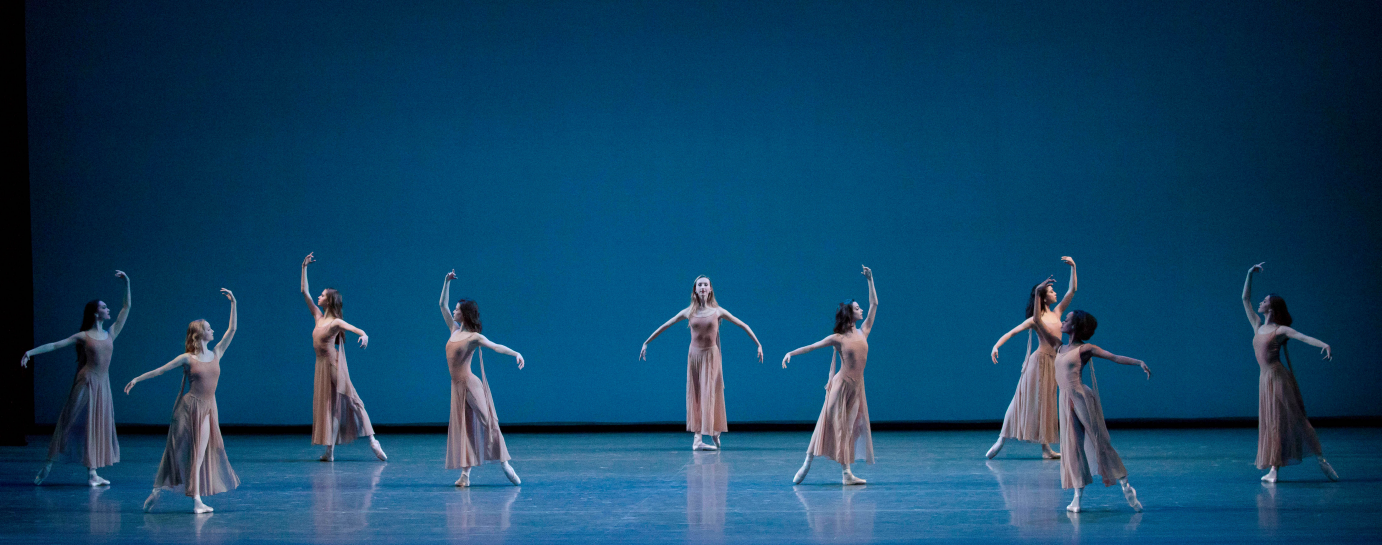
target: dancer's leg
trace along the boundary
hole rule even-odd
[[[471,467],[462,467],[462,474],[454,484],[458,487],[469,487],[469,476]]]
[[[521,480],[507,460],[502,463],[502,468],[507,478],[516,486],[521,485]]]
[[[843,468],[842,475],[842,483],[845,485],[859,485],[866,484],[866,480],[857,477],[853,475],[848,464],[842,464]]]
[[[387,461],[387,456],[383,450],[379,442],[374,435],[369,436],[371,448],[378,459],[382,461]]]
[[[1137,497],[1135,489],[1129,484],[1128,479],[1125,477],[1119,480],[1124,496],[1128,503],[1135,511],[1140,512],[1144,509],[1141,504]]]
[[[1000,436],[997,440],[987,452],[985,456],[989,459],[994,458],[1001,450],[1006,442],[1006,438],[1000,435]]]
[[[1081,512],[1081,508],[1080,504],[1082,496],[1083,488],[1075,488],[1074,497],[1071,503],[1066,508],[1067,511],[1077,513]]]
[[[187,478],[187,487],[193,494],[194,503],[193,512],[199,514],[213,512],[212,508],[204,504],[201,499],[200,479],[199,478],[203,468],[207,463],[206,455],[210,436],[210,421],[209,416],[204,416],[199,424],[197,436],[197,444],[193,453],[193,459],[190,472]]]
[[[799,484],[804,481],[811,467],[814,456],[808,453],[803,464],[793,478],[793,484]]]

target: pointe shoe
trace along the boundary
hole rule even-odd
[[[469,477],[467,473],[463,473],[454,484],[457,487],[469,487]]]
[[[991,459],[995,457],[1002,449],[1005,441],[1001,437],[987,452],[985,456],[987,459]]]
[[[1320,468],[1327,478],[1331,481],[1339,481],[1339,476],[1329,463],[1323,458],[1319,458],[1319,462]]]
[[[1143,512],[1143,507],[1137,497],[1135,489],[1129,483],[1124,483],[1122,486],[1122,490],[1126,500],[1130,506],[1137,512]]]
[[[103,478],[98,475],[93,475],[89,477],[88,482],[89,486],[94,487],[107,486],[111,483],[109,481]]]
[[[214,509],[206,505],[199,500],[201,499],[194,500],[193,513],[198,514],[212,513]]]
[[[713,445],[706,445],[698,435],[693,442],[692,451],[715,451],[719,448]]]
[[[795,486],[802,483],[806,477],[810,469],[811,465],[809,460],[802,465],[802,466],[795,475],[792,481]]]
[[[1049,446],[1043,446],[1042,458],[1049,460],[1057,460],[1061,459],[1061,454],[1057,452],[1050,449]]]
[[[506,460],[502,465],[502,468],[506,476],[511,483],[516,486],[521,486],[521,480],[512,467]]]
[[[849,469],[844,469],[842,473],[842,484],[847,485],[861,485],[866,484],[867,480],[855,477]]]
[[[319,461],[326,462],[334,462],[334,449],[328,448],[324,454],[319,458]]]
[[[1261,481],[1268,483],[1276,483],[1278,480],[1277,472],[1277,468],[1273,467],[1268,473],[1261,478]]]
[[[373,452],[377,458],[381,461],[387,461],[387,456],[383,450],[379,442],[375,439],[371,437],[371,441],[370,445]]]
[[[714,445],[717,449],[721,446],[720,436],[717,434],[712,436],[713,441]]]
[[[34,482],[35,485],[41,485],[50,473],[52,465],[51,464],[47,464],[42,467],[35,477]]]
[[[1069,512],[1076,513],[1080,513],[1082,509],[1077,498],[1071,502],[1065,509]]]
[[[160,495],[158,490],[154,490],[150,495],[143,504],[143,511],[147,513],[150,512],[158,501]]]

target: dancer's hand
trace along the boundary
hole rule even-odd
[[[525,360],[521,354],[517,354],[516,356],[518,369],[523,369],[525,364]]]
[[[646,357],[647,345],[645,342],[642,346],[639,357],[640,361],[646,361]]]
[[[1323,359],[1332,361],[1332,356],[1331,347],[1327,344],[1322,347],[1321,352],[1324,354]]]
[[[308,254],[304,259],[302,263],[302,267],[305,268],[310,264],[315,262],[316,260],[314,257],[314,252]]]
[[[1263,272],[1263,265],[1265,265],[1265,261],[1255,265],[1250,268],[1249,273]]]
[[[451,272],[447,273],[447,274],[444,279],[446,281],[450,281],[456,279],[457,277],[455,273],[454,268]]]
[[[361,335],[359,338],[359,345],[361,349],[367,348],[369,338],[368,335]]]
[[[782,368],[785,369],[787,368],[787,363],[791,362],[790,361],[791,355],[789,352],[788,354],[784,355],[781,365]]]
[[[1151,374],[1148,366],[1144,361],[1138,360],[1138,364],[1145,373],[1148,380],[1150,380]]]
[[[231,302],[235,302],[235,299],[231,290],[226,289],[221,287],[220,292],[228,298]]]
[[[862,266],[862,270],[861,274],[865,276],[867,280],[872,280],[872,272],[870,268],[866,266]]]
[[[998,364],[999,351],[997,347],[994,347],[991,352],[991,358],[994,365]]]
[[[124,279],[127,281],[129,280],[127,274],[122,271],[116,269],[115,273],[115,277],[119,278]]]
[[[27,368],[27,364],[30,359],[30,354],[26,351],[21,358],[21,368]]]
[[[757,358],[761,364],[764,360],[763,351],[761,345],[762,344],[759,344],[757,350]]]
[[[131,380],[124,388],[124,392],[128,395],[139,379],[136,378]]]
[[[1061,259],[1062,262],[1072,267],[1076,266],[1074,261],[1071,257],[1067,256],[1062,256]]]

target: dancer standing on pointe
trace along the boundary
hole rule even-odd
[[[1097,386],[1097,378],[1090,366],[1094,389],[1085,386],[1081,379],[1083,367],[1095,356],[1121,364],[1140,366],[1150,380],[1150,370],[1144,361],[1113,354],[1095,345],[1084,343],[1094,334],[1098,323],[1092,315],[1080,310],[1070,312],[1061,324],[1061,332],[1069,335],[1070,341],[1059,349],[1055,359],[1056,375],[1059,384],[1060,438],[1062,454],[1061,471],[1062,488],[1075,488],[1075,495],[1067,510],[1078,514],[1084,487],[1092,482],[1092,474],[1100,475],[1106,487],[1119,482],[1126,500],[1135,511],[1142,512],[1142,506],[1127,478],[1127,472],[1116,450],[1112,447],[1102,411]]]
[[[868,353],[867,338],[874,322],[878,302],[871,270],[865,266],[862,271],[868,282],[870,307],[866,318],[857,302],[850,300],[841,303],[837,309],[834,333],[820,341],[787,353],[782,360],[784,370],[792,357],[828,346],[839,352],[841,364],[840,371],[836,373],[833,352],[825,402],[809,443],[804,464],[794,476],[793,484],[801,484],[809,471],[815,456],[825,456],[843,465],[842,479],[843,485],[859,485],[867,482],[851,474],[850,465],[859,458],[870,464],[874,463],[873,449],[863,375]],[[855,327],[855,322],[864,319],[862,328]]]
[[[446,347],[446,355],[451,378],[451,409],[448,429],[446,463],[446,469],[462,469],[462,474],[454,484],[459,487],[468,487],[470,470],[486,462],[500,462],[507,478],[516,486],[522,483],[510,463],[510,456],[500,429],[491,392],[484,370],[482,347],[515,357],[520,370],[526,364],[522,355],[505,346],[494,343],[481,334],[482,328],[477,302],[463,298],[457,302],[453,310],[448,310],[449,284],[456,276],[454,270],[445,276],[439,305],[450,334]],[[471,370],[472,357],[477,354],[480,360],[480,377],[476,377]]]
[[[109,378],[109,367],[113,350],[113,343],[124,327],[131,304],[130,280],[126,273],[116,270],[115,276],[125,281],[124,303],[109,332],[103,328],[104,321],[110,319],[109,309],[103,301],[93,300],[85,305],[80,332],[60,341],[45,344],[27,351],[21,359],[21,366],[26,367],[31,357],[76,344],[78,366],[68,399],[58,418],[50,444],[47,461],[33,480],[39,486],[47,477],[55,460],[66,451],[71,442],[80,442],[83,446],[81,461],[88,470],[88,484],[93,487],[111,484],[95,472],[97,468],[109,466],[120,461],[120,452],[115,428]]]
[[[1065,295],[1052,311],[1047,307],[1056,302],[1055,292],[1051,287],[1054,281],[1050,278],[1034,287],[1028,297],[1026,313],[1027,319],[1000,338],[991,350],[991,358],[994,364],[998,363],[999,348],[1015,335],[1024,330],[1029,330],[1027,352],[1016,391],[1005,414],[999,438],[987,452],[986,457],[991,459],[997,455],[1009,438],[1042,445],[1042,456],[1046,459],[1060,459],[1060,454],[1051,450],[1050,445],[1059,441],[1059,427],[1056,405],[1057,388],[1053,364],[1056,348],[1061,342],[1059,331],[1060,316],[1069,305],[1077,289],[1076,265],[1072,258],[1067,256],[1060,259],[1071,267],[1069,287]],[[1031,349],[1031,331],[1037,331],[1038,349],[1035,353]]]
[[[722,364],[719,334],[720,320],[724,319],[743,329],[757,345],[757,359],[763,362],[763,353],[761,344],[749,326],[718,305],[711,282],[703,274],[695,279],[689,305],[658,328],[642,345],[640,360],[646,360],[647,344],[676,322],[687,319],[691,333],[691,343],[688,355],[687,382],[687,430],[694,434],[692,450],[719,450],[721,433],[727,431]],[[711,435],[714,445],[708,445],[703,442],[702,435]]]
[[[315,321],[312,337],[316,358],[313,406],[313,444],[325,445],[326,449],[320,460],[324,462],[334,462],[334,445],[351,443],[358,437],[369,437],[372,450],[379,460],[387,462],[387,456],[376,438],[362,401],[351,382],[344,351],[345,331],[359,336],[359,346],[363,349],[367,348],[369,337],[364,331],[342,320],[343,299],[337,290],[326,287],[314,302],[310,294],[307,273],[308,265],[316,261],[313,254],[309,253],[302,262],[301,291]]]
[[[237,329],[236,301],[231,290],[221,288],[221,292],[231,303],[229,325],[220,342],[210,350],[207,345],[214,337],[214,331],[206,320],[195,320],[189,323],[185,340],[185,352],[166,364],[133,379],[123,388],[127,396],[137,383],[163,374],[177,367],[183,367],[183,385],[174,408],[164,453],[156,474],[152,491],[143,506],[145,512],[150,512],[158,500],[162,489],[175,490],[184,487],[186,495],[193,498],[193,512],[198,514],[213,512],[212,508],[202,502],[201,495],[211,495],[235,489],[240,481],[229,463],[220,431],[215,393],[221,371],[220,362]]]
[[[1292,338],[1321,349],[1324,360],[1332,360],[1332,352],[1328,344],[1301,333],[1289,327],[1293,321],[1283,298],[1275,294],[1266,295],[1254,312],[1251,302],[1251,285],[1253,273],[1262,271],[1262,262],[1248,270],[1242,295],[1244,307],[1254,331],[1252,345],[1260,367],[1259,384],[1259,433],[1256,466],[1260,469],[1271,469],[1261,480],[1270,483],[1276,483],[1280,466],[1299,464],[1304,456],[1316,456],[1321,470],[1330,481],[1337,481],[1339,476],[1323,456],[1320,442],[1306,415],[1298,385],[1291,369],[1281,363],[1281,354],[1285,354],[1289,366],[1289,355],[1286,344]],[[1259,317],[1257,313],[1262,313],[1265,319]]]

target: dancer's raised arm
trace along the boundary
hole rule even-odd
[[[1070,304],[1074,295],[1077,290],[1077,284],[1076,265],[1072,258],[1068,256],[1063,256],[1060,260],[1070,266],[1070,277],[1069,286],[1066,293],[1057,305],[1056,311],[1058,316],[1063,315]]]
[[[1331,346],[1324,342],[1299,332],[1288,326],[1278,326],[1278,332],[1286,335],[1291,338],[1321,349],[1321,353],[1324,354],[1323,359],[1328,360],[1332,360]]]
[[[229,324],[221,339],[216,345],[213,350],[218,357],[222,356],[230,344],[237,330],[237,302],[232,292],[227,289],[223,288],[219,291],[229,299],[231,306],[230,311]]]
[[[861,330],[866,339],[867,338],[874,322],[878,300],[875,289],[873,273],[867,266],[863,266],[861,274],[865,276],[867,280],[869,291],[869,309]]]
[[[1251,299],[1251,286],[1254,273],[1262,271],[1265,261],[1251,267],[1248,272],[1246,277],[1242,295],[1243,305],[1255,334],[1261,323],[1261,319],[1253,307]]]
[[[810,345],[804,346],[789,352],[785,355],[782,361],[782,368],[786,368],[792,356],[804,354],[827,346],[835,347],[840,345],[838,334],[832,334],[821,340]]]
[[[448,307],[449,301],[449,285],[450,281],[457,278],[454,269],[444,277],[444,281],[439,302],[439,306],[449,331],[455,331],[458,327],[454,320],[452,312]]]
[[[131,293],[130,280],[127,274],[122,271],[116,270],[114,276],[125,280],[125,292],[122,307],[117,316],[110,330],[110,334],[112,341],[118,336],[124,327],[131,305]]]
[[[523,356],[519,353],[503,345],[497,344],[489,340],[483,335],[477,334],[476,336],[478,341],[483,347],[488,348],[502,354],[510,355],[516,357],[518,368],[523,369],[525,362]]]
[[[156,377],[185,364],[190,354],[184,353],[174,358],[174,359],[160,367],[138,376],[130,381],[124,388],[124,393],[129,394],[136,383],[152,378]]]
[[[720,312],[722,317],[741,328],[748,334],[758,347],[758,351],[757,355],[760,362],[763,362],[763,352],[761,344],[754,333],[748,325],[735,317],[728,311],[722,308],[721,307]]]
[[[672,325],[679,321],[689,319],[688,313],[691,307],[689,307],[679,312],[674,316],[655,330],[649,338],[643,343],[639,359],[646,360],[646,355],[647,345]]]
[[[991,359],[994,364],[998,364],[999,348],[1014,336],[1019,333],[1032,327],[1033,323],[1033,318],[1028,318],[1008,332],[1001,336],[999,340],[996,342],[991,351]]]
[[[1142,370],[1146,373],[1148,379],[1150,379],[1150,371],[1146,363],[1141,360],[1113,354],[1093,344],[1086,344],[1081,348],[1093,356],[1112,361],[1119,364],[1140,366]]]
[[[25,352],[21,359],[21,366],[27,368],[27,364],[31,357],[71,346],[77,342],[80,336],[85,333],[79,332],[61,340],[41,345]]]
[[[300,288],[303,296],[312,313],[314,320],[322,318],[322,312],[311,295],[308,280],[307,271],[308,265],[316,261],[312,252],[303,259],[302,266]]]

